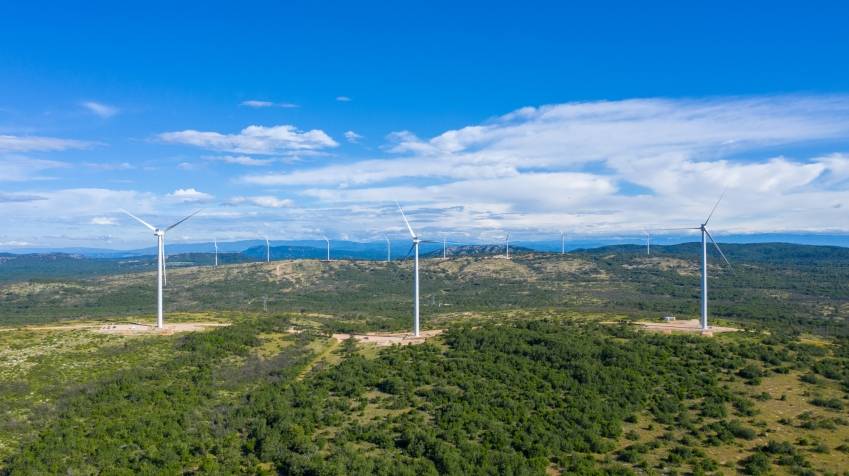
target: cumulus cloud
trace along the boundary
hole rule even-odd
[[[28,152],[51,151],[62,151],[72,149],[82,149],[90,147],[92,144],[88,142],[70,139],[64,139],[51,137],[35,136],[26,136],[4,135],[0,134],[0,152]]]
[[[241,196],[235,197],[224,203],[228,205],[236,206],[241,205],[251,205],[264,208],[287,208],[293,206],[293,201],[289,199],[282,199],[272,196],[264,195],[266,196]]]
[[[295,108],[299,107],[297,104],[284,102],[277,103],[269,101],[259,100],[246,100],[241,103],[242,106],[254,108],[268,108],[272,107],[287,108]]]
[[[735,231],[817,229],[832,212],[822,212],[825,205],[835,211],[844,204],[848,194],[838,186],[849,182],[849,165],[844,154],[808,157],[780,156],[781,149],[795,150],[813,143],[845,147],[849,124],[849,96],[778,96],[768,97],[689,100],[651,99],[574,103],[522,108],[486,122],[444,132],[434,137],[422,139],[409,131],[392,132],[384,149],[392,156],[317,167],[304,167],[285,172],[243,175],[240,182],[265,186],[307,187],[302,193],[309,198],[346,207],[377,207],[398,198],[433,208],[466,210],[463,219],[492,224],[493,213],[504,226],[557,228],[564,223],[594,232],[634,227],[634,223],[683,222],[702,215],[724,188],[730,189],[724,224]]]
[[[90,112],[104,119],[112,117],[120,112],[116,107],[93,101],[86,101],[80,104]]]
[[[243,129],[237,134],[223,134],[216,132],[208,132],[189,130],[162,133],[158,136],[162,141],[172,143],[190,145],[206,149],[244,154],[263,154],[268,155],[289,152],[314,151],[338,146],[338,143],[322,130],[301,131],[290,125],[281,125],[268,127],[253,125]]]
[[[199,191],[193,188],[188,188],[184,189],[178,189],[168,195],[168,197],[177,201],[185,203],[203,203],[212,201],[214,197],[210,194]]]
[[[222,162],[230,164],[249,166],[266,166],[272,164],[275,160],[267,159],[257,159],[243,155],[238,156],[207,156],[203,157],[205,160]]]
[[[247,238],[250,230],[280,228],[289,238],[316,236],[319,229],[331,234],[350,233],[354,239],[368,239],[384,232],[406,234],[393,202],[400,199],[421,236],[434,237],[450,229],[467,241],[502,236],[506,229],[518,237],[558,239],[560,229],[578,235],[640,234],[643,227],[698,226],[724,188],[729,192],[712,221],[715,232],[808,231],[824,232],[844,230],[849,190],[849,96],[780,96],[747,98],[651,99],[573,103],[521,108],[493,119],[425,137],[406,130],[390,134],[384,147],[373,156],[285,162],[284,157],[326,154],[336,142],[312,141],[290,126],[279,134],[270,128],[232,134],[181,131],[169,140],[223,152],[206,160],[245,165],[269,165],[268,169],[247,171],[230,184],[239,191],[234,197],[218,199],[223,205],[195,224],[207,236]],[[144,216],[163,212],[162,224],[186,215],[185,200],[211,201],[213,196],[188,188],[169,195],[80,189],[49,192],[34,190],[19,193],[44,200],[0,200],[0,215],[29,227],[40,222],[61,229],[55,217],[57,209],[75,226],[123,207]],[[13,237],[31,242],[35,233]],[[31,171],[26,176],[39,176],[45,172]],[[291,145],[305,140],[309,147]]]
[[[344,132],[344,136],[349,143],[356,143],[360,141],[363,137],[363,136],[351,130]]]

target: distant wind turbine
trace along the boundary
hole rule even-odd
[[[387,257],[386,261],[389,262],[391,261],[391,242],[388,237],[389,236],[384,235],[385,240],[387,244]]]
[[[443,259],[447,259],[447,240],[444,236],[443,239]]]
[[[510,259],[509,246],[509,241],[510,235],[508,232],[506,235],[505,241],[506,239],[506,259]]]
[[[647,230],[643,230],[643,232],[646,236],[646,247],[647,255],[650,255],[651,247],[651,232]]]
[[[326,242],[327,256],[326,261],[331,261],[330,252],[330,241],[326,235],[323,236],[323,237]]]
[[[561,255],[565,254],[565,243],[566,235],[568,235],[564,232],[562,231],[560,232],[561,238]]]
[[[217,238],[214,238],[214,246],[215,250],[214,257],[214,267],[218,267],[219,264],[218,259],[218,253],[219,251],[217,242]]]
[[[157,238],[158,261],[157,284],[157,328],[162,329],[164,326],[163,301],[163,287],[165,283],[165,236],[167,232],[199,213],[202,210],[198,210],[173,224],[163,229],[155,227],[134,215],[126,210],[121,211],[139,222],[152,231]]]
[[[708,275],[707,260],[707,239],[710,239],[716,249],[729,268],[733,269],[731,264],[707,229],[707,225],[718,206],[724,197],[725,193],[723,193],[715,204],[704,223],[697,227],[678,228],[664,229],[667,230],[700,230],[701,234],[702,255],[701,266],[701,301],[700,326],[702,331],[706,331],[709,329],[708,320],[708,283],[707,279]]]
[[[266,235],[265,240],[267,252],[266,255],[266,262],[270,262],[270,243],[268,238]]]

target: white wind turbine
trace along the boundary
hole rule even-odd
[[[152,231],[157,238],[158,271],[157,274],[157,328],[162,329],[164,326],[163,303],[163,287],[165,284],[165,237],[166,233],[182,223],[202,211],[198,210],[173,224],[163,229],[157,228],[125,210],[121,210],[126,214],[139,222]]]
[[[414,329],[413,336],[418,337],[420,333],[420,326],[419,283],[419,245],[423,242],[431,242],[421,240],[414,232],[404,212],[399,203],[396,203],[412,239],[412,245],[407,255],[414,251]]]
[[[509,241],[510,235],[511,234],[507,233],[505,239],[506,259],[510,259]]]
[[[218,267],[219,263],[218,260],[218,256],[219,250],[217,242],[217,238],[214,238],[214,250],[215,248],[214,257],[214,267]]]
[[[725,194],[723,193],[715,204],[704,223],[697,227],[678,228],[664,229],[667,230],[700,230],[701,234],[702,255],[701,264],[701,299],[700,326],[702,331],[706,331],[709,329],[708,320],[708,288],[707,275],[708,271],[707,264],[707,239],[710,239],[714,246],[729,268],[733,269],[729,261],[720,248],[707,229],[707,225],[712,216]]]
[[[270,262],[270,244],[269,240],[267,236],[264,237],[266,245],[266,249],[267,253],[266,254],[266,261],[267,263]]]
[[[389,262],[391,261],[391,242],[388,237],[384,233],[384,237],[387,245],[387,257],[386,261]]]
[[[326,256],[327,256],[326,261],[331,261],[330,252],[330,241],[326,235],[324,235],[323,238],[326,242],[326,251],[327,249]]]
[[[646,238],[646,245],[647,255],[650,255],[651,247],[651,232],[647,230],[644,229],[643,232],[645,234]]]
[[[565,254],[565,240],[567,235],[568,234],[562,231],[560,232],[561,238],[561,255]]]

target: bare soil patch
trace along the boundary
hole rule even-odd
[[[352,337],[357,341],[361,343],[370,344],[382,347],[396,345],[408,345],[425,343],[427,339],[438,336],[444,332],[441,328],[434,330],[421,331],[419,337],[412,336],[412,333],[378,333],[356,334],[344,334],[346,333],[333,334],[333,338],[339,341],[344,341]]]
[[[226,323],[216,322],[186,322],[182,323],[176,323],[166,324],[162,330],[153,325],[137,324],[108,324],[99,326],[94,332],[107,334],[130,335],[146,334],[169,335],[184,332],[193,332],[209,330],[215,328],[230,325]]]
[[[695,319],[691,320],[678,320],[670,322],[637,322],[647,330],[669,334],[674,333],[700,333],[709,336],[720,333],[729,332],[735,332],[740,330],[736,328],[719,326],[710,326],[707,331],[702,331],[700,327],[699,320]]]

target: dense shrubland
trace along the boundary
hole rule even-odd
[[[570,474],[630,473],[634,470],[703,473],[722,468],[756,474],[779,465],[801,474],[813,467],[819,451],[844,454],[819,442],[769,440],[775,430],[759,420],[763,402],[781,397],[754,391],[757,381],[788,374],[813,375],[821,381],[810,388],[828,390],[828,396],[812,397],[810,409],[785,424],[799,432],[826,430],[849,436],[845,412],[836,403],[846,398],[833,387],[846,381],[845,341],[832,350],[788,338],[743,333],[718,339],[648,334],[634,331],[630,326],[551,318],[509,320],[472,325],[456,324],[436,343],[385,349],[372,358],[351,340],[338,347],[335,365],[317,366],[302,379],[294,378],[309,359],[308,345],[324,339],[310,332],[289,337],[294,342],[266,361],[252,357],[260,333],[279,332],[290,323],[284,318],[245,321],[228,329],[186,336],[174,342],[174,357],[159,366],[124,372],[64,404],[59,417],[8,461],[7,473],[60,472],[89,473],[108,467],[119,473],[161,472],[327,474],[539,474],[553,468]],[[738,463],[717,460],[716,451],[728,447],[742,448],[746,457]]]

